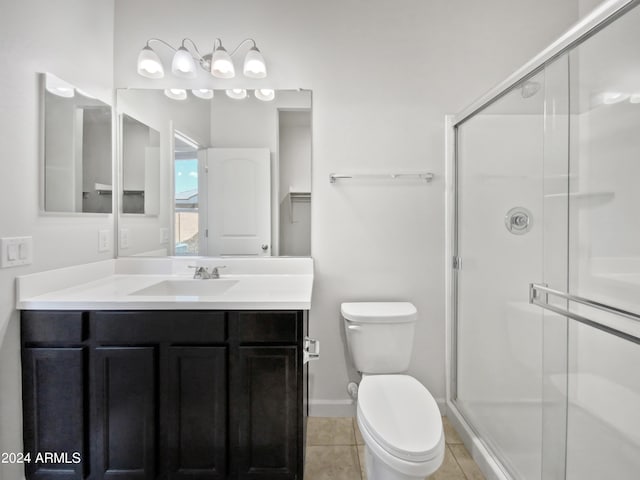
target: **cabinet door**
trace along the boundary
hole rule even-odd
[[[83,348],[23,348],[23,385],[25,453],[30,453],[32,463],[26,463],[26,477],[31,480],[67,480],[84,478],[84,460],[85,456],[84,428],[85,424],[84,379],[85,362]],[[56,458],[40,458],[45,454],[58,454]],[[37,462],[39,458],[45,462]]]
[[[155,479],[156,459],[157,382],[156,353],[154,347],[102,347],[95,349],[92,368],[93,378],[92,454],[93,458],[92,476],[97,479]]]
[[[235,426],[235,431],[231,432],[232,459],[235,476],[240,479],[252,479],[267,478],[271,480],[286,479],[293,479],[297,477],[298,431],[299,423],[297,347],[293,346],[239,346],[232,374],[231,424]]]
[[[168,469],[168,479],[173,480],[197,479],[202,480],[214,480],[226,478],[226,434],[227,410],[226,347],[170,347],[168,351],[167,404],[166,450]]]

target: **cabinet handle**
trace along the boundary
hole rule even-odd
[[[305,337],[304,341],[303,358],[303,364],[306,364],[310,361],[314,360],[318,360],[320,356],[320,341],[309,337]]]

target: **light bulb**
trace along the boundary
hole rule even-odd
[[[137,63],[137,72],[142,76],[154,79],[162,78],[164,75],[164,69],[159,57],[155,51],[148,46],[146,46],[139,52]]]
[[[184,46],[181,46],[174,55],[172,62],[172,73],[177,76],[184,78],[196,78],[196,65],[192,56]]]
[[[250,78],[263,78],[267,76],[266,68],[266,64],[264,59],[262,55],[258,49],[255,46],[250,49],[245,57],[244,63],[243,70],[244,75]]]
[[[260,100],[265,101],[270,101],[274,100],[275,96],[275,92],[273,89],[263,88],[261,89],[256,89],[254,92],[255,97]]]
[[[164,92],[166,96],[174,100],[185,100],[187,97],[187,93],[185,89],[176,88],[173,88],[169,89],[165,89]]]
[[[239,100],[243,99],[247,97],[247,93],[246,89],[234,88],[236,89],[227,89],[226,92],[227,96],[228,96],[233,99]]]
[[[203,99],[212,99],[214,96],[214,91],[210,89],[194,89],[190,91],[192,92],[192,94],[197,97]]]
[[[224,47],[220,45],[213,53],[211,61],[211,74],[216,77],[221,78],[233,78],[235,75],[235,69],[230,56]]]

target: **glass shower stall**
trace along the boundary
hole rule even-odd
[[[453,174],[451,307],[450,408],[498,467],[498,474],[506,478],[534,480],[640,479],[640,8],[637,1],[609,1],[483,99],[452,120]]]

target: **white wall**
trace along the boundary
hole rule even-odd
[[[109,0],[64,0],[53,2],[39,0],[3,1],[0,5],[0,64],[2,71],[0,78],[0,162],[2,170],[0,177],[0,236],[32,235],[34,242],[34,262],[31,266],[0,270],[0,452],[22,452],[21,378],[19,354],[19,328],[18,315],[14,308],[14,279],[18,275],[69,265],[111,258],[114,251],[98,254],[98,229],[112,230],[112,216],[38,216],[39,158],[39,102],[37,72],[49,71],[111,104],[113,83],[112,67],[113,51],[113,2]],[[0,480],[22,479],[22,466],[0,464]]]
[[[481,2],[458,0],[349,1],[297,2],[289,0],[227,2],[196,0],[179,2],[142,0],[134,2],[116,0],[115,81],[118,87],[140,87],[153,85],[221,88],[238,87],[307,88],[313,90],[313,159],[312,249],[316,270],[310,332],[323,343],[323,359],[312,366],[311,393],[315,413],[341,413],[348,402],[346,383],[357,376],[347,359],[339,311],[340,302],[360,300],[408,300],[415,303],[420,314],[411,370],[440,400],[444,397],[445,300],[444,279],[444,114],[457,112],[510,73],[562,33],[578,17],[576,0],[543,0],[535,2],[491,0]],[[231,48],[248,36],[255,38],[268,63],[269,75],[265,80],[221,80],[202,75],[191,81],[179,81],[169,76],[158,82],[139,77],[135,71],[136,56],[149,37],[159,36],[175,45],[187,35],[206,50],[217,35]],[[392,171],[396,170],[429,170],[437,174],[433,184],[403,186],[342,183],[330,186],[327,178],[330,172]],[[158,46],[158,50],[167,60],[170,52]]]

